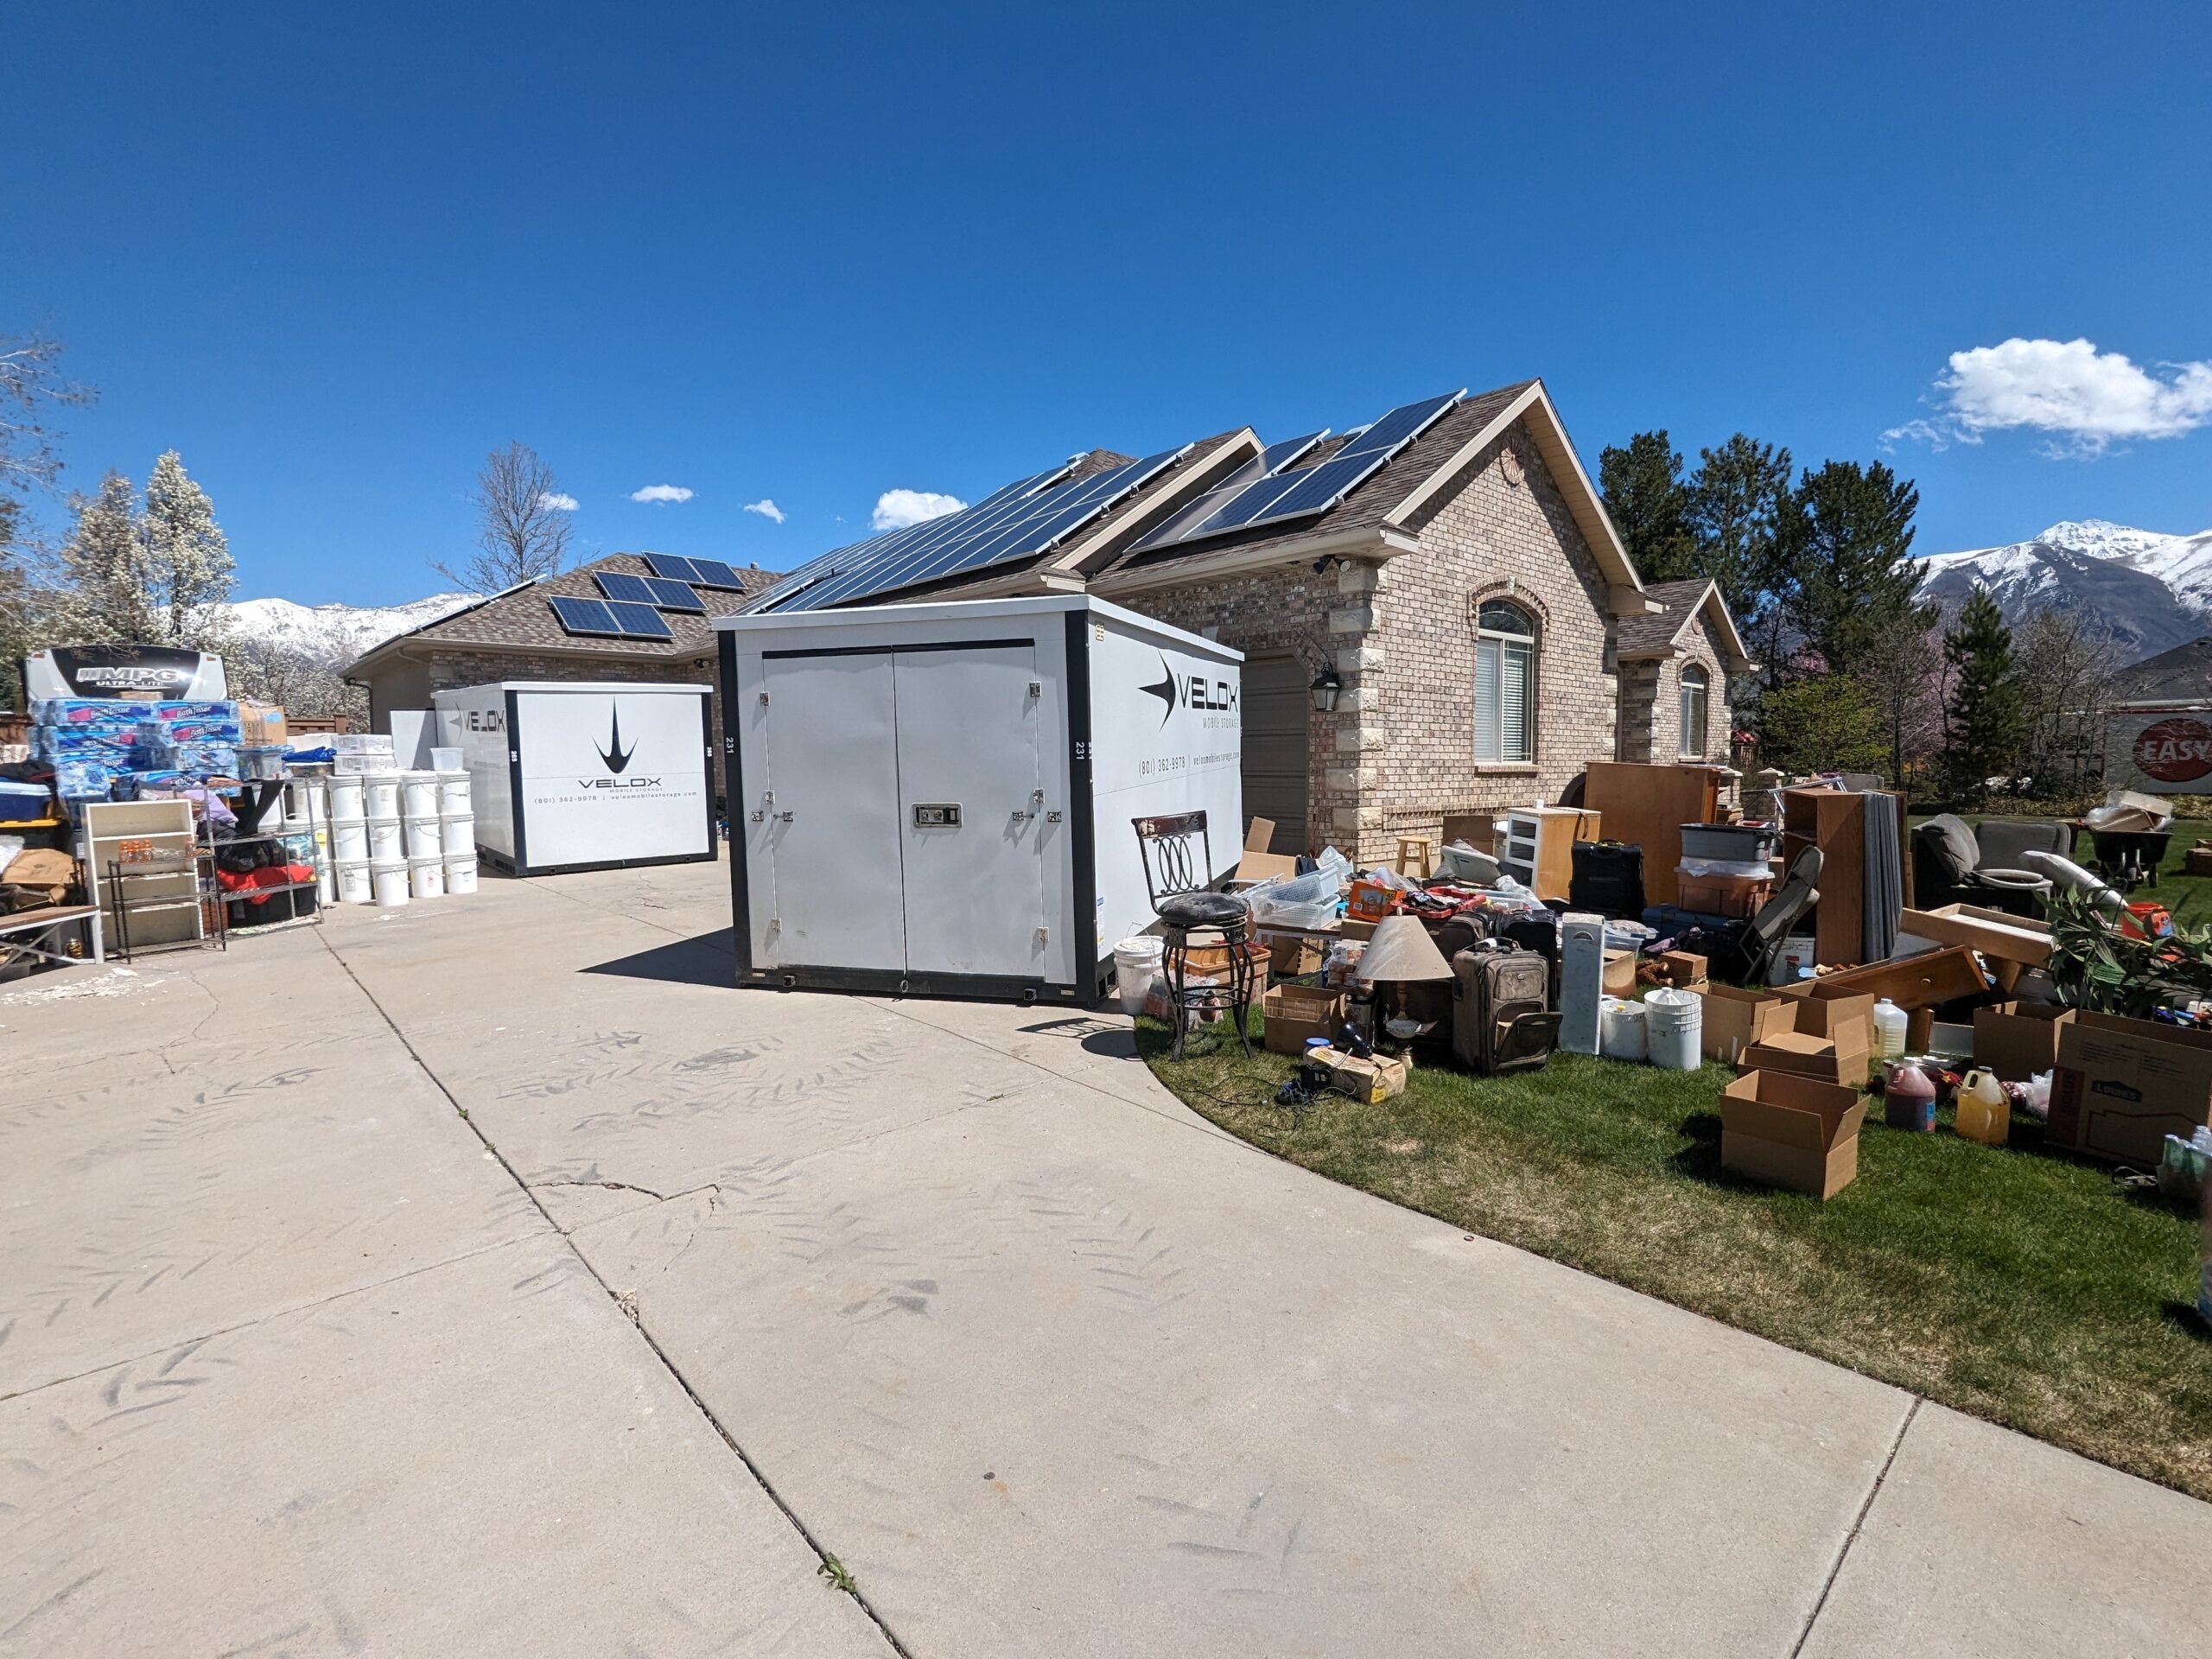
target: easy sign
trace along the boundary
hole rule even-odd
[[[2212,710],[2178,713],[2122,713],[2114,716],[2107,751],[2107,783],[2145,792],[2171,794],[2204,792],[2207,777],[2212,777]]]

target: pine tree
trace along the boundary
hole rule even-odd
[[[55,620],[59,631],[73,641],[154,643],[164,638],[165,620],[159,613],[144,534],[132,486],[124,475],[110,470],[92,495],[72,497],[74,523],[60,554],[65,590]]]
[[[1690,524],[1691,490],[1683,479],[1684,462],[1663,429],[1633,435],[1626,447],[1606,447],[1599,455],[1599,484],[1603,502],[1637,569],[1647,582],[1687,579],[1697,572],[1698,543]]]
[[[1912,480],[1901,480],[1885,465],[1830,461],[1816,472],[1808,470],[1795,493],[1786,557],[1791,569],[1789,617],[1796,632],[1832,671],[1848,670],[1881,635],[1900,629],[1925,632],[1936,614],[1914,604],[1922,572],[1909,556],[1918,496]]]
[[[154,596],[166,620],[166,638],[174,644],[203,649],[220,645],[223,631],[219,607],[233,591],[235,567],[206,493],[187,475],[176,450],[168,450],[159,457],[146,487],[142,524]]]
[[[1785,656],[1783,621],[1789,598],[1789,571],[1782,553],[1790,505],[1791,455],[1787,449],[1763,444],[1739,432],[1717,448],[1700,449],[1700,466],[1689,484],[1688,522],[1699,544],[1694,573],[1715,580],[1732,613],[1753,643],[1753,654],[1764,663],[1768,685],[1779,683]]]
[[[1978,583],[1944,638],[1944,655],[1954,677],[1948,709],[1948,758],[1954,798],[1960,804],[1978,805],[1987,794],[1988,779],[2010,775],[2017,764],[2024,734],[2020,671],[2013,658],[2012,634],[1994,599]]]

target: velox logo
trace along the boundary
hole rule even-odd
[[[2212,772],[2212,727],[2199,720],[2178,717],[2161,720],[2145,728],[2134,740],[2132,754],[2135,764],[2145,775],[2166,783],[2187,783]]]
[[[612,776],[597,779],[578,779],[579,787],[593,789],[655,789],[661,786],[661,778],[621,777],[637,753],[637,745],[623,747],[618,709],[611,699],[609,737],[604,747],[594,744],[594,750]]]
[[[1202,673],[1179,675],[1167,664],[1163,653],[1160,659],[1162,680],[1140,687],[1141,690],[1163,700],[1162,726],[1178,706],[1209,711],[1230,711],[1236,709],[1240,688],[1224,680],[1210,680]]]
[[[504,714],[499,711],[485,709],[471,709],[467,711],[464,725],[467,731],[482,733],[493,733],[505,731]]]

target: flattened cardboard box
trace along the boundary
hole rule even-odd
[[[1752,1044],[1774,1033],[1793,1029],[1796,1013],[1795,1002],[1773,995],[1740,989],[1723,984],[1702,988],[1701,1042],[1704,1058],[1733,1064]]]
[[[2158,1164],[2164,1135],[2190,1135],[2196,1128],[2212,1122],[2212,1033],[2109,1014],[2082,1013],[2061,1030],[2047,1134],[2050,1144],[2150,1168]]]
[[[1402,1093],[1406,1086],[1410,1064],[1403,1058],[1376,1054],[1365,1059],[1332,1049],[1315,1052],[1315,1058],[1330,1070],[1332,1086],[1361,1103],[1373,1104]]]
[[[2075,1010],[2059,1005],[2009,1001],[1978,1009],[1974,1014],[1972,1055],[1975,1065],[1990,1070],[2001,1080],[2025,1082],[2037,1074],[2055,1070],[2063,1029],[2075,1020]]]
[[[1720,1103],[1723,1166],[1747,1177],[1827,1200],[1856,1178],[1859,1135],[1867,1104],[1857,1090],[1785,1073],[1746,1072],[1723,1089]]]

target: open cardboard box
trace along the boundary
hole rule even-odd
[[[1857,1087],[1866,1082],[1870,1056],[1866,1047],[1846,1046],[1836,1039],[1803,1031],[1791,1030],[1775,1033],[1744,1050],[1737,1063],[1745,1070],[1789,1073],[1833,1084]]]
[[[1722,1166],[1757,1180],[1827,1199],[1856,1178],[1858,1138],[1867,1106],[1858,1090],[1788,1074],[1750,1071],[1724,1088],[1719,1104],[1723,1126]]]
[[[2212,1034],[2122,1016],[2083,1012],[2061,1028],[2047,1133],[2049,1144],[2152,1169],[2160,1161],[2164,1135],[2187,1136],[2212,1120]]]
[[[1604,994],[1618,998],[1631,998],[1635,993],[1637,973],[1637,954],[1628,950],[1608,950],[1605,952],[1601,976],[1601,989]]]
[[[1703,1057],[1733,1064],[1745,1050],[1770,1033],[1795,1029],[1796,1004],[1780,995],[1719,984],[1702,988],[1701,1042]]]
[[[1345,1022],[1349,1002],[1344,993],[1319,987],[1286,984],[1272,986],[1262,999],[1264,1024],[1263,1043],[1268,1051],[1294,1056],[1303,1055],[1306,1040],[1315,1037],[1332,1039]]]
[[[1332,1087],[1361,1103],[1373,1104],[1404,1092],[1411,1064],[1406,1057],[1376,1054],[1363,1058],[1332,1048],[1313,1051],[1312,1058],[1329,1069]]]
[[[2024,1082],[2037,1073],[2055,1070],[2063,1028],[2074,1020],[2075,1010],[2058,1004],[2010,1001],[1976,1009],[1974,1019],[1972,1056],[1976,1065],[1988,1069],[2002,1080]]]
[[[1296,874],[1297,858],[1295,855],[1275,855],[1268,851],[1276,826],[1274,821],[1255,817],[1250,820],[1242,856],[1232,878],[1235,881],[1248,885],[1280,876],[1287,878]]]

